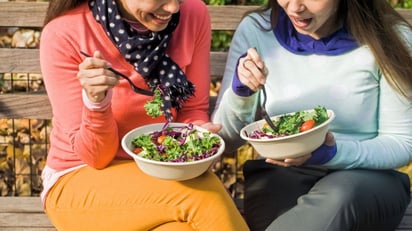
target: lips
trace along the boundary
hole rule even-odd
[[[153,14],[154,17],[158,19],[166,21],[170,19],[172,16],[171,14],[165,15],[163,15]]]
[[[296,28],[304,29],[309,26],[310,23],[312,22],[312,18],[302,19],[303,18],[290,17],[292,22]]]

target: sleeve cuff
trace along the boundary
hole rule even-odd
[[[114,90],[110,89],[108,90],[105,97],[101,102],[95,103],[93,102],[88,98],[86,93],[84,89],[82,91],[82,96],[83,102],[86,107],[87,108],[92,111],[103,111],[107,109],[110,106],[113,92],[112,91]]]
[[[242,83],[240,82],[237,71],[235,71],[232,83],[232,89],[235,94],[239,96],[246,97],[253,95],[255,92],[253,91],[248,87]],[[239,59],[246,56],[246,54],[243,54],[238,60],[236,64],[236,68],[239,64]]]
[[[328,146],[324,144],[323,143],[320,147],[313,152],[311,158],[310,158],[303,164],[308,165],[321,165],[326,163],[332,159],[336,154],[337,150],[337,146],[336,144],[332,146]]]

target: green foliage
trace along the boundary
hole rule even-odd
[[[412,9],[412,0],[406,0],[402,1],[402,2],[395,5],[395,7],[401,8]]]
[[[227,51],[230,45],[231,40],[233,35],[233,31],[212,31],[212,39],[211,50],[214,51]]]
[[[225,3],[225,0],[204,0],[205,3],[209,5],[225,5],[226,1]]]
[[[230,45],[231,40],[233,35],[233,31],[212,31],[212,35],[211,50],[214,51],[227,51]],[[267,0],[202,0],[208,5],[261,5],[266,4]]]

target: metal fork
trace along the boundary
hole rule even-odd
[[[151,91],[149,91],[138,87],[131,81],[129,77],[112,68],[109,68],[107,69],[127,80],[129,83],[133,91],[137,93],[149,96],[153,96],[155,94]],[[86,57],[92,57],[86,53],[82,51],[79,52]]]
[[[266,106],[267,96],[266,92],[265,87],[263,84],[261,90],[263,94],[263,101],[260,112],[261,115],[269,125],[273,131],[276,131],[277,129],[273,122],[269,116],[266,110]]]

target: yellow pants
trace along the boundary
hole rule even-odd
[[[180,182],[157,179],[144,174],[133,161],[119,161],[102,170],[98,170],[88,167],[82,168],[63,176],[50,191],[46,199],[46,212],[52,222],[59,231],[92,231],[96,230],[103,231],[145,231],[149,230],[164,231],[208,230],[213,231],[238,231],[249,230],[243,218],[237,209],[228,193],[214,173],[208,172],[194,179]]]

